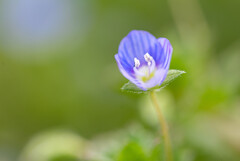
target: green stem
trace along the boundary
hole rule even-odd
[[[161,111],[158,103],[157,100],[156,96],[154,92],[150,92],[150,95],[156,111],[158,115],[158,119],[161,127],[162,128],[162,132],[164,143],[165,152],[166,156],[166,161],[170,161],[174,160],[172,158],[172,154],[170,138],[168,131],[168,127],[166,122]]]

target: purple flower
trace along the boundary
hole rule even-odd
[[[118,52],[115,56],[120,72],[130,81],[141,89],[145,91],[149,89],[162,84],[167,75],[170,63],[172,52],[172,47],[168,39],[164,38],[159,38],[157,39],[152,35],[149,32],[137,30],[133,30],[121,41],[119,47]]]

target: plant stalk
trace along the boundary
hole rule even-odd
[[[157,100],[156,94],[152,91],[153,92],[150,92],[151,99],[152,101],[158,116],[158,118],[162,131],[163,138],[164,142],[164,146],[165,152],[166,161],[173,161],[172,157],[172,153],[170,137],[169,135],[167,123],[165,120],[161,111],[158,103]]]

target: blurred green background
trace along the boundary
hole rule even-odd
[[[234,0],[147,0],[42,0],[0,0],[0,7],[0,161],[13,161],[17,160],[30,161],[48,161],[45,156],[50,155],[50,151],[63,147],[69,147],[55,152],[60,155],[50,161],[72,161],[76,158],[98,158],[94,151],[99,151],[104,143],[106,147],[112,147],[103,140],[111,138],[116,141],[116,133],[125,133],[119,130],[129,127],[141,126],[144,130],[156,132],[158,128],[148,95],[135,95],[120,92],[121,86],[127,81],[118,70],[114,57],[121,39],[134,29],[148,31],[157,37],[168,37],[174,49],[170,68],[183,70],[188,72],[159,93],[159,102],[163,109],[169,123],[172,139],[172,143],[180,161],[237,161],[240,157],[240,46],[240,0]],[[30,159],[34,155],[38,160]],[[141,139],[149,139],[147,135]],[[103,143],[98,144],[100,139]],[[41,152],[42,148],[46,152]],[[98,159],[104,161],[108,160]]]

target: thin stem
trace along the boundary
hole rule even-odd
[[[150,92],[150,95],[156,111],[157,111],[158,117],[159,122],[162,129],[162,133],[164,142],[164,146],[166,155],[166,161],[172,161],[172,155],[171,144],[170,137],[168,131],[168,127],[166,122],[161,111],[158,103],[157,100],[156,96],[154,92]]]

